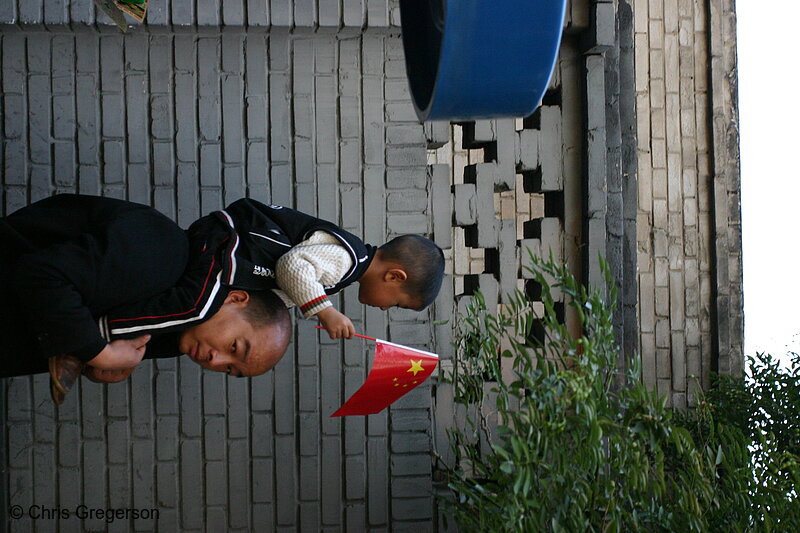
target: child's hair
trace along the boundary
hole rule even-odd
[[[404,292],[409,295],[422,301],[421,310],[430,305],[438,295],[442,282],[444,270],[444,256],[442,251],[435,243],[419,235],[407,234],[395,238],[379,247],[381,254],[381,259],[394,262],[402,265],[408,277],[405,283]]]

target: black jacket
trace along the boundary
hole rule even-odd
[[[224,209],[206,216],[193,223],[187,231],[190,240],[191,258],[186,272],[175,286],[154,298],[116,309],[100,319],[100,327],[108,339],[145,333],[179,331],[205,320],[217,311],[230,289],[265,290],[278,288],[274,276],[276,262],[282,255],[316,231],[322,230],[334,235],[349,252],[354,265],[336,286],[326,287],[327,294],[334,294],[359,279],[367,269],[375,253],[374,247],[364,244],[359,238],[331,223],[286,207],[264,204],[251,199],[240,199]]]
[[[32,374],[47,371],[47,357],[61,353],[69,353],[87,361],[95,356],[108,341],[150,333],[154,336],[148,345],[146,358],[177,356],[177,333],[213,316],[231,288],[256,290],[275,288],[274,263],[284,253],[316,230],[330,231],[351,253],[355,265],[339,284],[326,289],[330,295],[360,278],[374,255],[374,248],[364,245],[360,239],[330,223],[293,210],[244,199],[198,220],[186,231],[150,207],[113,199],[74,195],[60,195],[35,203],[0,220],[0,275],[4,281],[0,290],[0,355],[3,361],[0,376]]]

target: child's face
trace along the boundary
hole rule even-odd
[[[417,310],[421,307],[418,301],[404,292],[402,284],[383,279],[376,280],[364,280],[359,283],[359,299],[360,303],[386,310],[392,307],[398,307]]]

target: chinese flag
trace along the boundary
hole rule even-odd
[[[376,342],[375,356],[372,367],[364,384],[335,412],[330,416],[367,415],[379,412],[416,387],[431,375],[438,362],[438,355],[374,338]]]

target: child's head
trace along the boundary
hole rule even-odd
[[[360,280],[359,299],[361,303],[385,309],[397,306],[410,309],[421,310],[430,305],[439,293],[443,277],[444,267],[444,258],[442,250],[430,240],[417,235],[403,235],[395,238],[378,248],[375,257],[367,270]]]

